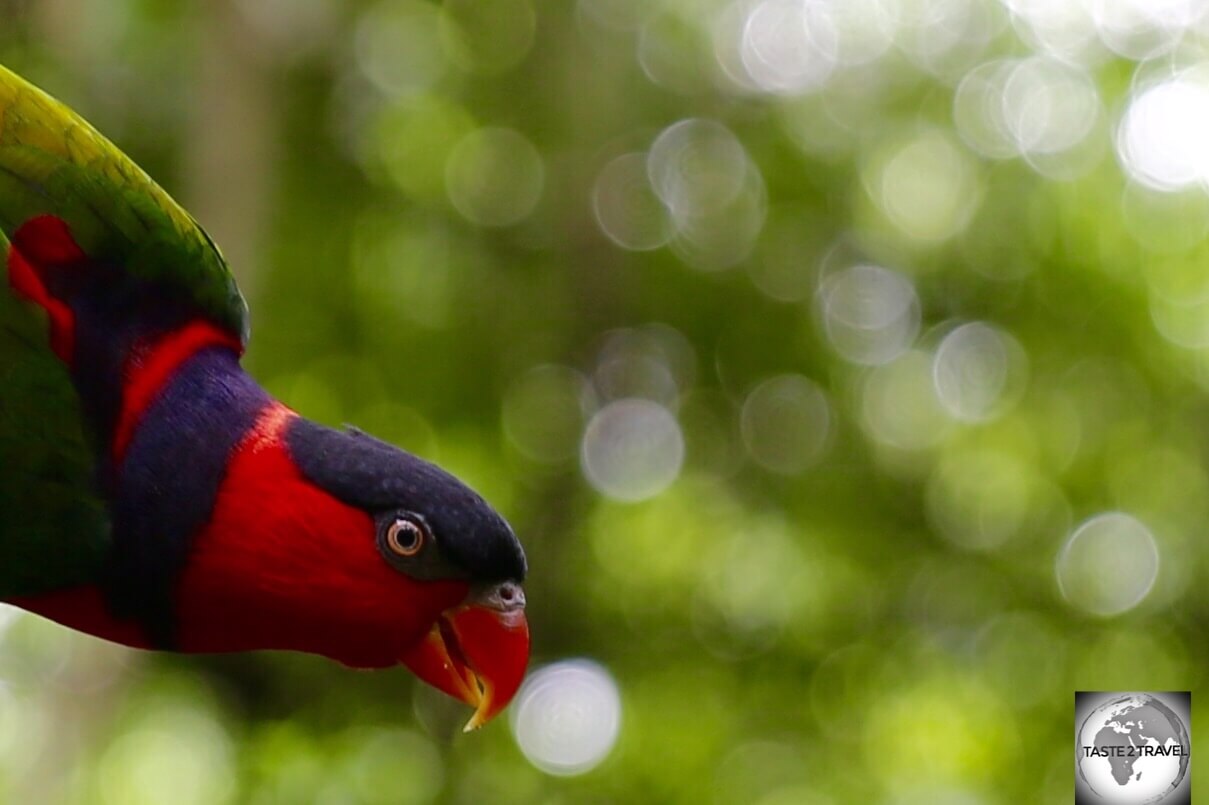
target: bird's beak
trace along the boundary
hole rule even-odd
[[[522,682],[529,658],[530,638],[524,611],[524,595],[519,585],[507,582],[473,594],[467,602],[443,613],[425,638],[403,655],[402,662],[423,681],[474,707],[476,711],[463,730],[468,732],[480,727],[506,707]]]

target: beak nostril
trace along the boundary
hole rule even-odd
[[[486,597],[487,603],[502,611],[511,611],[525,608],[525,597],[523,589],[517,584],[513,582],[504,582],[494,587]]]
[[[472,595],[471,600],[481,605],[503,612],[508,612],[525,609],[526,599],[523,588],[515,582],[509,581],[480,588]]]

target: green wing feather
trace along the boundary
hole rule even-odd
[[[247,308],[223,256],[201,227],[132,161],[71,110],[0,65],[0,232],[8,236],[26,220],[41,214],[54,214],[67,222],[77,243],[91,257],[120,265],[134,276],[158,282],[190,299],[205,316],[246,340]]]
[[[96,579],[109,543],[109,527],[105,508],[94,486],[93,458],[80,419],[79,404],[65,367],[48,348],[45,316],[28,303],[16,298],[5,281],[0,287],[0,599],[81,585]]]
[[[105,507],[95,488],[94,461],[67,370],[49,348],[45,313],[15,295],[8,283],[3,259],[13,232],[30,218],[49,213],[66,221],[78,245],[90,256],[150,281],[196,306],[199,314],[246,340],[247,309],[222,255],[197,223],[129,159],[70,109],[0,66],[0,598],[34,594],[92,582],[102,566],[109,542],[109,525]]]

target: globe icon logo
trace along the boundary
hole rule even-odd
[[[1184,719],[1156,695],[1147,693],[1110,694],[1108,700],[1094,708],[1078,728],[1076,761],[1079,787],[1087,789],[1100,801],[1133,805],[1162,802],[1178,789],[1188,773],[1190,758],[1190,738]]]

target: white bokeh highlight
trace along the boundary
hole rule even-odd
[[[1108,512],[1088,519],[1077,527],[1067,541],[1059,555],[1055,566],[1057,581],[1062,594],[1073,606],[1093,614],[1106,617],[1120,614],[1137,606],[1150,592],[1157,577],[1160,560],[1158,548],[1151,530],[1137,518],[1122,512]]]
[[[1097,38],[1095,29],[1086,0],[1001,0],[1011,12],[1012,23],[1021,39],[1035,50],[1052,55],[1066,62],[1085,63],[1095,61],[1102,57],[1102,47]]]
[[[971,322],[957,327],[945,336],[937,348],[933,365],[933,380],[940,403],[951,416],[960,421],[972,423],[987,421],[1001,415],[1019,400],[1025,386],[1026,360],[1024,350],[1012,336],[998,328],[982,322]]]
[[[1069,180],[1084,174],[1098,163],[1104,152],[1102,103],[1096,84],[1084,68],[1049,55],[1020,59],[1001,59],[980,64],[963,77],[954,96],[953,118],[958,132],[965,144],[987,157],[998,159],[1021,157],[1040,173],[1051,178]]]
[[[967,145],[985,156],[998,159],[1010,158],[1017,155],[1016,144],[1008,125],[1003,101],[1007,84],[1018,64],[1018,60],[1002,59],[982,64],[967,73],[958,85],[954,98],[954,121],[959,134]]]
[[[1154,189],[1170,191],[1183,189],[1209,180],[1209,80],[1203,71],[1193,71],[1144,88],[1132,99],[1119,127],[1117,139],[1118,156],[1127,172],[1133,179]]]
[[[848,361],[864,365],[880,365],[895,359],[910,347],[919,331],[921,316],[920,303],[913,284],[901,274],[876,265],[861,264],[830,274],[821,284],[818,296],[818,307],[824,331],[835,350]]]
[[[580,454],[582,471],[589,484],[602,495],[621,502],[638,502],[658,495],[676,480],[682,467],[685,449],[683,434],[676,418],[662,404],[646,399],[628,398],[611,402],[596,412],[584,432]]]
[[[827,3],[807,0],[761,0],[750,5],[743,22],[739,51],[742,64],[749,80],[762,91],[781,94],[799,94],[816,89],[825,84],[835,68],[839,57],[839,42],[838,33]]]
[[[826,7],[838,38],[838,62],[846,68],[870,63],[883,56],[893,46],[903,10],[899,3],[888,0],[827,0]]]
[[[1202,0],[1085,0],[1100,40],[1104,46],[1123,57],[1136,60],[1155,58],[1171,51],[1191,27],[1204,17],[1207,8]]]
[[[1090,78],[1083,70],[1055,59],[1039,57],[1024,60],[1014,65],[1003,88],[1004,120],[1020,154],[1053,154],[1071,149],[1091,133],[1100,114],[1098,93]]]
[[[574,659],[551,664],[531,672],[517,694],[509,713],[514,737],[523,754],[537,768],[551,775],[570,776],[586,773],[600,764],[613,749],[621,730],[621,694],[611,674],[602,666],[590,660]]]
[[[942,79],[954,80],[980,60],[999,28],[999,11],[992,4],[975,0],[901,0],[884,4],[896,10],[899,17],[898,48],[919,68]]]
[[[647,157],[648,178],[655,194],[666,208],[673,225],[672,249],[685,263],[700,270],[715,271],[735,265],[749,254],[763,226],[767,210],[767,196],[762,174],[738,139],[727,127],[713,120],[690,118],[675,123],[660,133],[652,144]]]
[[[651,146],[647,163],[650,180],[656,194],[677,218],[704,214],[724,207],[741,192],[749,171],[749,162],[745,149],[731,131],[716,121],[692,118],[677,122],[660,133]]]

